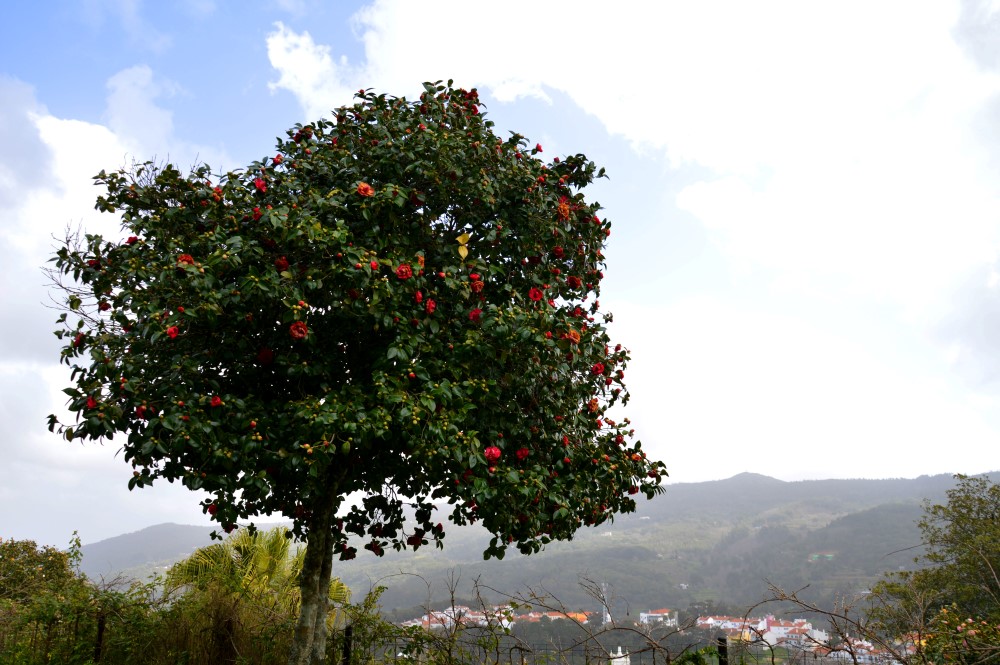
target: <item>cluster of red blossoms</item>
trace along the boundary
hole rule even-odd
[[[303,321],[294,321],[289,328],[289,334],[293,339],[298,340],[305,339],[308,335],[308,325]]]

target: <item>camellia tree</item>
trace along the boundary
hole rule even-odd
[[[499,139],[481,112],[477,92],[429,83],[417,101],[360,91],[354,105],[336,110],[334,118],[291,129],[274,154],[241,171],[215,175],[204,165],[185,175],[170,165],[142,164],[95,178],[105,189],[97,209],[122,215],[123,242],[96,235],[69,238],[53,259],[67,307],[56,333],[65,342],[61,360],[73,368],[68,407],[78,418],[70,424],[50,416],[50,427],[69,439],[102,440],[125,434],[124,455],[134,468],[131,487],[144,487],[161,478],[210,493],[203,508],[228,531],[258,515],[282,514],[308,546],[300,580],[302,599],[291,662],[318,661],[325,651],[327,602],[333,557],[353,558],[358,544],[374,553],[441,543],[445,531],[433,509],[445,510],[455,524],[480,523],[494,535],[485,557],[502,557],[508,545],[526,553],[636,507],[634,496],[662,492],[663,463],[647,458],[626,420],[613,420],[609,409],[629,399],[622,380],[629,353],[609,339],[598,299],[609,223],[580,191],[602,173],[583,154],[547,161],[518,134]]]

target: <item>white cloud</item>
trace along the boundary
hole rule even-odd
[[[529,42],[496,17],[494,9],[447,1],[432,4],[379,0],[356,14],[354,20],[366,53],[362,63],[335,62],[331,48],[282,26],[268,39],[271,62],[282,78],[273,87],[291,90],[310,115],[323,114],[360,86],[413,94],[422,80],[454,77],[462,86],[481,85],[503,100],[561,90],[608,128],[644,149],[662,150],[674,165],[695,164],[713,173],[682,192],[677,203],[704,222],[734,260],[774,272],[785,283],[894,301],[915,312],[941,299],[969,264],[991,261],[998,239],[1000,203],[980,140],[969,130],[978,113],[1000,93],[1000,77],[979,70],[948,31],[959,17],[959,3],[851,2],[825,6],[795,2],[664,3],[644,5],[641,20],[626,6],[592,2],[510,2],[504,11],[531,18]]]
[[[911,476],[952,471],[981,472],[998,467],[1000,455],[986,452],[995,450],[997,399],[967,399],[942,375],[917,366],[902,367],[864,340],[816,327],[795,316],[704,298],[691,298],[667,308],[616,304],[616,326],[634,354],[626,377],[634,398],[627,409],[646,446],[666,460],[673,481],[690,482],[730,476],[745,470],[792,480],[809,478]],[[943,467],[938,451],[945,447],[952,467]]]
[[[268,56],[273,67],[280,72],[279,80],[268,84],[272,91],[283,89],[292,93],[299,101],[308,118],[316,118],[328,116],[331,110],[351,102],[354,92],[359,88],[351,88],[351,83],[356,77],[354,71],[343,56],[336,63],[331,56],[329,47],[316,44],[308,32],[297,34],[278,22],[276,26],[277,30],[267,36]]]
[[[40,306],[48,301],[47,281],[41,271],[66,228],[77,225],[115,239],[121,233],[117,218],[93,210],[98,191],[91,178],[102,169],[111,170],[130,163],[132,154],[174,146],[174,156],[193,161],[198,148],[173,136],[170,113],[153,102],[163,89],[147,68],[133,68],[119,73],[109,81],[108,126],[54,116],[37,103],[29,87],[17,81],[0,81],[7,103],[2,111],[3,125],[14,128],[15,147],[27,146],[26,156],[38,155],[38,159],[23,158],[20,150],[5,151],[0,158],[0,199],[8,203],[0,230],[0,243],[9,259],[8,269],[0,273],[0,292],[6,305],[0,318],[0,415],[9,426],[0,446],[0,520],[8,536],[34,538],[57,545],[65,544],[72,530],[93,522],[94,514],[109,516],[102,525],[83,530],[84,541],[97,539],[164,520],[199,521],[197,502],[185,489],[168,487],[140,493],[139,499],[127,498],[128,467],[115,455],[115,441],[105,446],[71,444],[45,431],[46,415],[63,412],[68,371],[58,363],[58,342],[52,334],[57,312]]]
[[[311,115],[359,86],[412,96],[422,80],[454,78],[459,85],[483,87],[502,101],[562,93],[645,154],[660,153],[671,167],[677,207],[699,219],[738,277],[753,276],[764,289],[740,288],[747,301],[726,298],[670,304],[636,284],[641,310],[613,302],[626,343],[636,338],[632,405],[648,443],[673,461],[678,480],[718,477],[750,468],[789,477],[905,475],[943,471],[940,457],[912,453],[948,445],[951,459],[982,459],[983,470],[1000,461],[982,457],[995,438],[992,397],[967,393],[943,368],[946,348],[935,347],[929,333],[948,309],[956,288],[995,259],[1000,240],[1000,190],[995,183],[996,149],[981,137],[983,118],[1000,97],[1000,76],[973,61],[953,26],[971,35],[990,12],[969,19],[968,3],[848,2],[826,5],[789,0],[764,3],[627,3],[511,1],[503,8],[508,15],[532,17],[516,36],[493,7],[448,1],[425,3],[379,0],[354,15],[365,58],[335,66],[335,50],[280,25],[280,41],[305,44],[294,63],[272,57],[272,64]],[[895,363],[884,357],[894,346],[866,339],[864,315],[878,311],[886,338],[916,339]],[[846,321],[843,331],[834,331],[819,316],[793,310],[804,293]],[[770,309],[763,299],[795,295]],[[722,468],[706,468],[706,451],[708,456]],[[774,459],[790,449],[796,458]]]

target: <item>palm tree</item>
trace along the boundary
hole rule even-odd
[[[305,547],[295,547],[287,529],[278,527],[267,531],[242,530],[223,541],[195,551],[190,557],[174,565],[168,572],[165,585],[167,592],[186,588],[186,597],[193,595],[206,606],[211,616],[212,662],[235,663],[239,654],[237,628],[252,635],[292,628],[299,609],[299,577],[305,553]],[[349,601],[350,590],[338,578],[330,582],[330,606],[339,606]],[[340,618],[340,613],[334,609],[327,618],[328,629],[333,629]]]

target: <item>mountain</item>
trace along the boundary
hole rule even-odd
[[[770,582],[788,589],[807,587],[817,601],[861,591],[886,571],[912,567],[921,542],[916,523],[922,513],[922,502],[942,503],[954,481],[949,475],[923,476],[917,479],[784,481],[746,472],[725,480],[667,485],[666,493],[640,505],[639,510],[598,528],[581,530],[573,541],[552,544],[541,553],[528,557],[510,552],[504,560],[483,561],[482,554],[490,536],[478,527],[449,528],[443,551],[425,548],[415,552],[389,552],[380,560],[362,553],[357,560],[337,563],[335,572],[359,595],[380,584],[389,588],[382,598],[384,608],[404,614],[414,607],[473,595],[473,581],[478,580],[491,601],[529,588],[555,597],[572,609],[594,605],[580,580],[606,585],[626,610],[698,605],[747,606],[762,599]],[[83,570],[92,576],[125,572],[142,578],[210,543],[211,528],[165,524],[83,546]]]
[[[82,546],[81,571],[91,577],[109,579],[120,573],[141,568],[153,568],[167,566],[188,556],[198,548],[209,544],[212,527],[206,527],[165,523]]]

